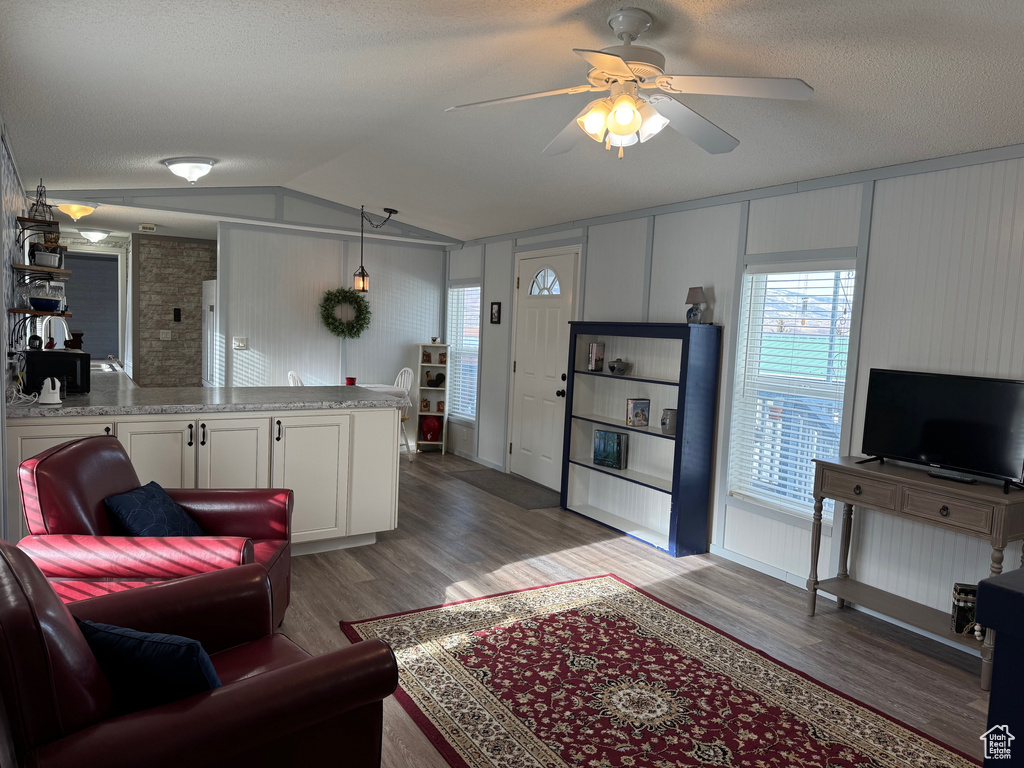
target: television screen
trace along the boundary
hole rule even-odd
[[[1020,482],[1024,473],[1024,382],[999,379],[878,369],[871,369],[869,381],[862,446],[863,454],[927,465],[932,467]]]

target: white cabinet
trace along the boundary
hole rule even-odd
[[[360,411],[352,414],[350,490],[348,536],[394,529],[397,525],[398,451],[393,449],[400,418],[399,412],[394,409],[372,411]]]
[[[349,414],[311,416],[280,415],[273,418],[272,478],[274,487],[293,489],[294,507],[292,521],[292,541],[298,543],[347,535],[346,524],[351,418]]]
[[[187,418],[177,417],[151,418],[118,420],[115,425],[115,433],[124,446],[142,483],[155,481],[164,488],[269,488],[269,447],[270,423],[268,418]]]
[[[445,344],[419,344],[420,362],[417,380],[417,396],[413,403],[418,415],[416,435],[417,450],[422,446],[439,446],[445,452],[447,432],[447,414],[449,383],[449,370],[448,359],[450,347]],[[429,422],[425,428],[423,422],[428,419],[438,419],[440,428],[432,431],[431,426],[434,422]],[[432,432],[436,432],[436,438],[431,440],[426,439]],[[438,377],[443,377],[442,384],[437,385]]]
[[[72,423],[42,424],[27,426],[12,426],[7,429],[7,528],[4,538],[15,543],[28,534],[22,512],[20,489],[17,477],[18,468],[21,462],[59,444],[83,437],[111,434],[114,426],[112,421],[79,419]]]

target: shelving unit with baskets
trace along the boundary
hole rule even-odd
[[[703,553],[707,549],[713,455],[721,345],[721,326],[667,323],[570,322],[569,370],[563,453],[561,506],[639,539],[675,556]],[[595,430],[612,431],[627,435],[628,452],[622,470],[594,464]],[[650,399],[649,426],[633,426],[626,421],[626,400]],[[604,343],[604,370],[588,371],[590,343]],[[661,425],[662,409],[677,409],[675,434],[664,434]],[[633,364],[627,375],[612,375],[607,363],[618,358]]]
[[[13,283],[20,291],[39,284],[64,283],[71,277],[71,271],[63,268],[38,265],[33,263],[11,264],[13,275]],[[13,349],[31,329],[36,318],[57,317],[67,320],[73,315],[66,311],[41,311],[23,305],[6,309],[9,315],[19,316],[17,320],[9,324],[9,347]],[[25,260],[31,260],[29,237],[43,236],[55,239],[60,233],[59,223],[54,220],[40,219],[25,217],[17,217],[18,232],[16,241],[25,251]],[[23,296],[18,302],[27,301],[27,296]],[[57,295],[63,297],[62,289]],[[59,247],[55,244],[49,247]]]
[[[424,446],[439,446],[443,455],[446,448],[447,427],[448,421],[447,413],[449,378],[449,367],[448,362],[449,344],[419,344],[419,360],[417,382],[417,390],[413,404],[417,412],[417,427],[416,440],[418,449]],[[441,421],[438,440],[427,440],[424,436],[424,420],[433,416]],[[435,379],[442,374],[444,379],[440,386],[432,386],[427,383]]]

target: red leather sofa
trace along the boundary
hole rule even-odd
[[[397,687],[397,668],[392,650],[382,641],[366,641],[313,658],[282,634],[274,634],[271,591],[266,571],[258,565],[247,565],[143,587],[64,605],[32,560],[14,546],[0,542],[0,765],[39,768],[78,768],[101,765],[110,768],[208,768],[214,766],[313,766],[342,765],[358,768],[380,765],[383,700]],[[140,631],[177,634],[199,640],[210,656],[223,686],[131,714],[114,714],[110,685],[71,614],[81,619],[129,627]]]
[[[112,436],[96,436],[61,444],[22,462],[18,473],[24,514],[30,535],[18,542],[51,581],[62,601],[69,602],[181,577],[254,562],[265,566],[272,584],[275,622],[280,625],[290,600],[290,522],[294,496],[290,490],[274,489],[234,490],[188,489],[166,489],[168,494],[210,535],[199,537],[128,537],[117,534],[103,499],[139,488],[141,484],[121,443]]]

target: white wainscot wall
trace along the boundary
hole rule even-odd
[[[589,227],[587,236],[586,273],[583,294],[584,320],[623,321],[643,321],[647,298],[644,294],[647,268],[647,246],[649,218],[640,218]]]

